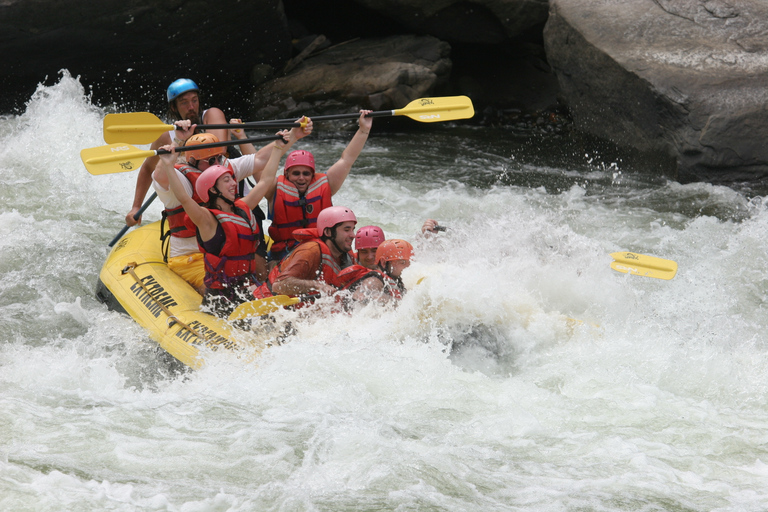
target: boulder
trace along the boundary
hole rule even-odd
[[[262,84],[254,95],[253,106],[256,119],[267,119],[308,113],[317,114],[346,112],[361,108],[377,110],[401,108],[414,99],[432,94],[447,79],[451,69],[450,45],[433,37],[411,35],[359,40],[333,46],[301,62],[288,74]]]
[[[722,0],[551,0],[549,19],[544,30],[545,46],[549,62],[558,77],[562,99],[567,105],[577,127],[584,131],[646,153],[673,178],[683,182],[697,181],[724,182],[758,179],[768,174],[768,124],[766,120],[768,97],[768,6],[763,0],[741,0],[737,2]]]

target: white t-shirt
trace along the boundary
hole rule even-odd
[[[200,252],[197,242],[196,237],[184,238],[171,236],[170,240],[169,257],[174,257],[186,254]],[[255,154],[249,154],[227,161],[231,164],[238,182],[252,175],[255,156]],[[170,189],[165,189],[156,181],[153,172],[152,179],[152,186],[157,193],[158,197],[163,203],[166,209],[171,209],[180,206],[180,202]],[[191,197],[194,191],[191,183],[180,171],[176,170],[177,175],[186,191]]]

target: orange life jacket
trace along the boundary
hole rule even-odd
[[[323,209],[332,206],[331,191],[326,175],[316,172],[306,192],[302,197],[295,185],[282,176],[278,176],[278,182],[270,209],[269,218],[273,221],[269,229],[269,234],[273,241],[271,251],[276,253],[294,247],[299,244],[292,238],[293,231],[298,228],[314,228],[319,214]]]
[[[210,209],[223,229],[225,236],[225,242],[219,254],[215,255],[204,250],[198,233],[198,241],[201,250],[204,254],[205,272],[204,284],[211,289],[221,289],[231,286],[236,286],[247,280],[259,283],[254,274],[256,267],[254,258],[257,247],[262,238],[258,225],[251,211],[243,201],[238,199],[234,201],[235,207],[235,213],[228,213],[220,210]]]

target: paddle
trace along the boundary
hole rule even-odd
[[[417,121],[430,123],[457,120],[470,118],[474,116],[474,111],[471,99],[466,96],[453,96],[449,97],[423,98],[414,100],[402,109],[379,111],[375,111],[367,115],[370,117],[406,116]],[[351,119],[359,117],[360,113],[350,113],[348,114],[341,114],[317,116],[310,116],[313,122],[322,120]],[[272,120],[272,122],[287,122],[291,119]]]
[[[141,150],[125,142],[81,150],[81,158],[88,171],[94,175],[99,175],[131,171],[139,168],[144,159],[152,156],[171,153],[171,151],[162,149],[154,150]],[[184,146],[175,148],[175,152],[180,152],[217,147],[236,145],[244,143],[261,142],[282,139],[280,135],[268,136],[195,145],[191,146]]]
[[[284,306],[293,305],[301,301],[296,297],[290,297],[286,295],[279,295],[255,300],[241,304],[232,312],[228,318],[229,321],[241,320],[249,317],[266,315],[275,311]]]
[[[118,143],[139,144],[150,144],[164,133],[175,130],[176,126],[172,124],[165,124],[156,116],[148,112],[137,112],[135,113],[127,113],[107,114],[103,121],[103,134],[106,144]],[[261,128],[268,129],[273,128],[280,129],[285,128],[302,127],[306,125],[307,121],[297,122],[293,120],[285,121],[265,121],[236,124],[198,124],[196,128],[207,129],[252,129]]]
[[[153,192],[153,194],[147,199],[139,210],[134,214],[133,218],[138,221],[139,218],[146,209],[147,209],[157,196],[157,192]],[[113,247],[118,240],[127,232],[130,227],[126,224],[122,229],[112,240],[108,245],[109,247]]]
[[[630,252],[617,252],[611,254],[615,261],[611,262],[611,268],[619,272],[648,277],[666,280],[672,279],[676,274],[678,267],[676,262],[651,256],[643,255]]]

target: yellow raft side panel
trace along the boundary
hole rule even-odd
[[[113,247],[100,273],[101,281],[130,316],[149,332],[150,336],[166,351],[187,366],[197,369],[204,364],[199,348],[204,345],[212,348],[247,349],[249,360],[263,350],[264,344],[248,333],[234,328],[224,320],[199,311],[202,298],[187,282],[167,267],[163,260],[160,241],[160,221],[130,231]],[[145,287],[140,285],[130,272],[124,272],[125,267],[132,267],[135,274]],[[171,312],[172,318],[164,311],[161,304]],[[182,324],[186,324],[190,329],[185,328]]]

